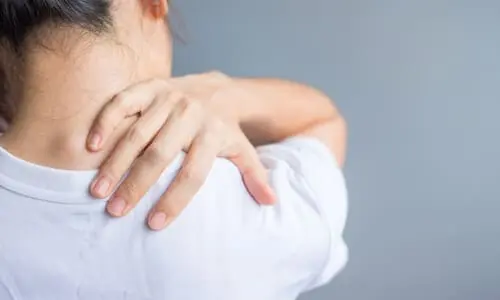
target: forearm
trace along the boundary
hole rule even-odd
[[[319,139],[329,147],[337,158],[340,164],[344,162],[346,143],[346,125],[342,117],[330,99],[320,92],[306,86],[286,81],[273,79],[232,79],[215,94],[214,101],[219,109],[224,110],[225,114],[232,117],[240,123],[244,132],[254,145],[258,145],[280,141],[288,137],[300,135],[311,136]]]

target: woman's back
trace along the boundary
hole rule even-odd
[[[342,175],[325,146],[312,139],[295,138],[281,144],[260,148],[261,159],[269,169],[272,184],[278,195],[279,202],[276,206],[264,207],[257,205],[248,194],[237,169],[228,161],[218,159],[203,187],[186,209],[165,231],[157,232],[148,231],[144,221],[149,210],[169,185],[180,167],[183,159],[181,154],[130,215],[122,219],[111,219],[104,212],[105,202],[91,198],[86,192],[95,172],[63,171],[36,166],[13,157],[2,149],[0,154],[0,299],[12,300],[29,299],[108,299],[197,299],[293,299],[301,292],[329,281],[343,266],[347,258],[347,252],[341,236],[346,218],[346,193]]]
[[[0,139],[0,235],[0,300],[94,300],[98,299],[203,300],[289,300],[306,290],[328,282],[343,266],[348,256],[342,236],[347,212],[347,200],[342,173],[333,156],[342,162],[345,145],[345,127],[327,98],[309,90],[305,96],[288,101],[297,93],[298,87],[287,85],[285,101],[277,101],[275,96],[262,100],[249,91],[233,94],[242,87],[229,84],[225,100],[211,107],[207,103],[172,88],[171,71],[171,39],[165,19],[168,9],[167,0],[116,1],[112,0],[0,0],[0,62],[6,74],[9,99],[16,99],[16,110],[9,128]],[[179,177],[187,177],[190,165],[211,173],[200,191],[183,212],[182,205],[188,202],[186,188],[171,182],[185,159],[180,155],[166,170],[162,171],[177,151],[189,148]],[[103,127],[97,136],[100,152],[89,151],[85,144],[95,121],[110,101],[123,111],[127,120],[121,123],[107,115],[115,126],[104,139]],[[108,195],[117,181],[138,156],[127,178],[107,207],[118,220],[105,214],[105,201],[95,200],[87,194],[97,171],[66,171],[40,166],[76,170],[101,169],[95,187]],[[279,201],[275,206],[259,206],[253,200],[242,181],[242,173],[248,186],[267,186],[266,172],[259,163],[259,157],[269,173],[269,182]],[[139,203],[138,208],[132,209],[133,196],[141,197],[148,188],[136,184],[143,178],[154,180],[163,172],[161,178]],[[297,136],[281,143],[260,148],[258,157],[249,136],[260,142],[279,141],[286,137]],[[151,232],[143,220],[148,219],[155,229],[165,228],[167,212],[170,219],[182,211],[181,215],[163,231]],[[241,174],[230,162],[218,159],[210,172],[211,160],[221,155],[241,164]],[[167,197],[150,210],[164,192]],[[220,116],[212,111],[215,106],[220,109]],[[128,100],[130,111],[121,106]],[[142,93],[130,92],[133,85]],[[116,160],[127,162],[116,167]],[[152,100],[146,106],[143,97]],[[250,168],[253,162],[259,169]]]

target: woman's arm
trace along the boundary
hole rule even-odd
[[[342,165],[345,159],[347,128],[345,121],[331,99],[321,92],[309,86],[281,79],[261,78],[250,79],[229,77],[219,72],[211,72],[206,74],[186,76],[172,79],[186,94],[202,100],[215,113],[228,120],[239,123],[245,134],[254,146],[277,142],[289,137],[297,135],[309,135],[318,138],[329,147]]]
[[[213,155],[230,159],[239,168],[249,192],[261,203],[271,203],[273,197],[269,189],[265,173],[249,140],[255,145],[277,142],[292,136],[304,135],[317,138],[329,147],[340,163],[344,161],[345,145],[345,123],[327,97],[311,88],[294,83],[276,80],[233,79],[216,72],[164,80],[156,79],[133,86],[117,96],[103,110],[97,119],[89,137],[89,149],[99,152],[120,121],[136,113],[143,113],[103,166],[91,190],[94,196],[104,198],[115,188],[127,169],[132,168],[126,179],[118,188],[108,206],[108,210],[115,216],[121,216],[129,212],[156,181],[162,172],[170,163],[174,154],[182,150],[186,151],[188,160],[183,166],[177,178],[153,211],[171,213],[169,207],[175,207],[176,216],[199,189],[208,173],[207,168]],[[180,102],[184,116],[181,130],[172,131],[172,122],[178,122],[171,109],[158,110],[157,108],[178,106]],[[207,122],[206,130],[195,129],[203,136],[186,136],[187,124],[198,123],[200,113]],[[106,179],[107,193],[100,193],[102,179]],[[117,205],[117,199],[125,202],[127,209],[122,210],[123,205]],[[100,141],[97,146],[93,142],[96,135]],[[165,120],[165,125],[159,126],[158,120]],[[184,145],[172,141],[186,140]],[[120,207],[119,213],[109,208]],[[146,169],[148,174],[159,174],[145,177]],[[140,158],[136,157],[140,152],[144,153]],[[224,128],[224,133],[215,128]],[[221,135],[226,140],[221,143]],[[243,130],[241,137],[237,132]]]
[[[345,121],[331,100],[324,94],[310,87],[301,84],[275,79],[230,79],[230,83],[224,84],[215,96],[213,101],[216,108],[229,110],[226,114],[232,115],[240,124],[245,134],[255,146],[276,142],[295,135],[308,135],[319,139],[330,148],[341,165],[343,164],[345,157],[347,129]]]

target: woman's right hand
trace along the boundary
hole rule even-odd
[[[92,128],[89,138],[89,148],[94,151],[102,149],[115,129],[123,121],[128,117],[140,114],[138,119],[102,166],[98,175],[91,188],[92,194],[99,198],[107,197],[116,187],[126,172],[131,169],[126,179],[120,185],[110,200],[107,208],[109,213],[116,217],[124,216],[131,211],[138,202],[157,181],[163,172],[180,151],[184,150],[187,154],[182,167],[176,178],[151,212],[148,218],[148,225],[155,230],[162,229],[177,217],[199,190],[207,177],[214,161],[218,157],[229,159],[238,167],[248,190],[255,200],[261,204],[274,204],[275,197],[267,182],[267,173],[260,161],[255,149],[243,133],[237,122],[214,114],[204,106],[204,99],[195,99],[184,92],[187,84],[196,84],[196,80],[191,77],[184,82],[178,79],[172,81],[157,79],[141,83],[130,88],[118,95],[105,106]]]

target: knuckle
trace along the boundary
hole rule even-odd
[[[141,191],[140,186],[136,183],[132,181],[126,181],[121,185],[119,194],[122,195],[127,202],[132,203],[136,202],[141,196]]]
[[[122,178],[124,173],[122,171],[121,165],[119,160],[116,156],[112,156],[106,160],[101,167],[99,172],[101,176],[106,178],[110,180],[113,184],[118,184],[119,182]]]
[[[188,108],[191,104],[189,99],[187,97],[181,96],[172,96],[172,98],[177,99],[177,107],[179,112],[184,113],[186,112]]]
[[[154,78],[149,80],[149,84],[160,87],[169,87],[169,85],[166,80],[159,78]]]
[[[225,124],[221,119],[217,118],[211,118],[210,121],[210,126],[211,130],[217,133],[222,132],[225,127]]]
[[[208,143],[212,143],[216,142],[217,144],[222,140],[217,130],[212,129],[214,128],[206,127],[206,129],[202,131],[201,138],[201,142]]]
[[[186,98],[183,92],[182,92],[178,90],[172,90],[168,93],[169,99],[170,99],[175,102],[182,103],[185,99]]]
[[[153,166],[158,165],[158,164],[163,165],[167,164],[167,158],[162,149],[158,144],[154,143],[148,147],[143,156],[144,160],[148,163]]]
[[[204,181],[204,179],[201,173],[192,168],[187,168],[181,172],[179,176],[181,177],[179,178],[182,183],[185,183],[191,186],[199,186],[203,185]]]
[[[211,70],[206,74],[212,77],[218,77],[222,76],[222,73],[220,71],[216,70]]]
[[[129,95],[127,91],[123,91],[112,99],[112,103],[117,109],[124,110],[128,107],[127,106]]]
[[[134,144],[139,144],[141,145],[146,143],[147,142],[147,138],[145,133],[144,130],[134,126],[130,130],[127,134],[127,136],[126,138],[129,143]]]
[[[229,76],[228,76],[222,72],[217,70],[213,70],[208,73],[214,78],[219,79],[229,79]]]
[[[115,160],[111,159],[107,161],[106,161],[101,168],[100,173],[102,176],[108,178],[108,180],[112,182],[113,183],[118,183],[118,182],[121,178],[120,171],[119,173],[119,168],[117,167],[117,163]]]
[[[187,114],[189,114],[194,120],[198,120],[199,124],[201,124],[206,118],[205,112],[203,107],[198,101],[192,100],[191,100],[187,108]]]
[[[201,104],[197,101],[185,96],[184,96],[179,100],[178,105],[179,103],[179,109],[183,114],[187,114],[191,116],[197,117],[201,117],[201,116],[203,112],[203,108]]]
[[[223,134],[225,127],[225,126],[224,122],[216,118],[211,118],[211,119],[207,121],[204,127],[203,133],[205,139],[214,140],[222,140],[222,138],[226,135],[224,134]]]

